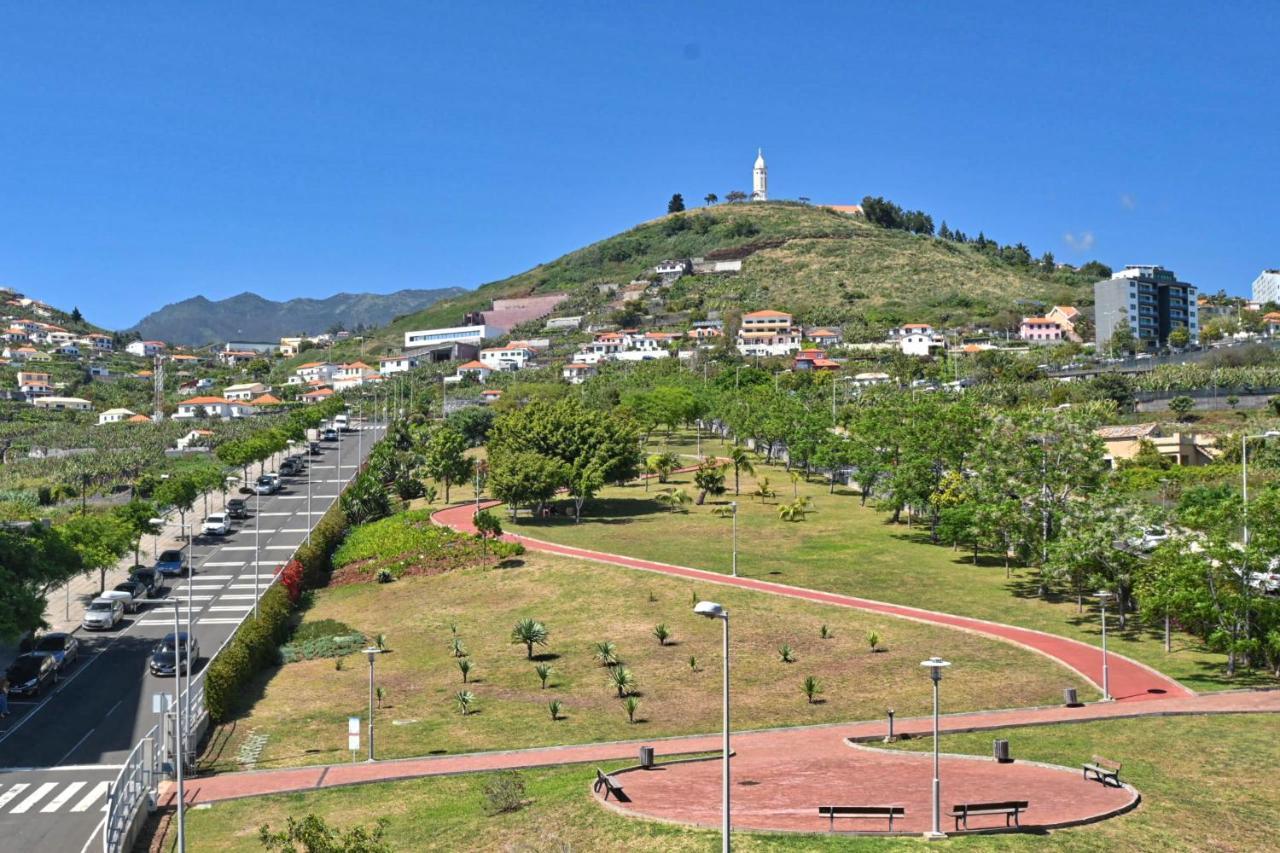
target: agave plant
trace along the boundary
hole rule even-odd
[[[468,683],[469,674],[472,669],[472,665],[468,658],[461,658],[457,660],[457,666],[462,676],[462,680],[464,684]]]
[[[531,660],[533,656],[533,649],[534,645],[547,646],[549,632],[543,623],[531,618],[522,618],[514,626],[511,635],[511,644],[525,644],[527,651],[527,658]]]
[[[777,492],[770,486],[769,477],[762,477],[757,483],[755,490],[751,493],[752,497],[760,498],[762,503],[767,501],[768,499],[777,497]]]
[[[632,696],[627,696],[624,701],[623,705],[628,717],[629,723],[635,724],[635,715],[640,703],[636,697]]]
[[[541,685],[541,689],[546,689],[548,679],[552,671],[551,665],[544,663],[538,663],[534,668],[536,674],[540,680]]]
[[[563,707],[562,701],[557,700],[553,700],[548,703],[547,707],[551,717],[552,721],[557,721],[560,717]]]
[[[819,680],[814,676],[810,675],[805,677],[802,683],[802,691],[806,697],[809,704],[813,704],[817,696],[823,692]]]
[[[668,627],[665,623],[660,623],[653,628],[652,635],[658,640],[660,646],[665,646],[667,642],[671,637],[671,633]]]
[[[869,630],[865,636],[871,651],[873,652],[877,651],[882,639],[878,632],[874,630]]]
[[[471,713],[473,705],[475,701],[475,696],[470,690],[464,690],[456,693],[454,699],[457,706],[464,717]]]
[[[793,663],[796,659],[793,649],[790,645],[785,643],[777,649],[782,663]]]
[[[452,655],[456,658],[466,657],[468,654],[462,642],[461,638],[455,636],[451,640],[450,646]]]
[[[616,644],[610,641],[604,641],[595,644],[594,658],[603,666],[612,667],[618,664],[619,660],[617,653]]]
[[[616,689],[619,698],[623,698],[634,692],[636,685],[636,681],[630,670],[625,667],[618,666],[610,669],[609,678],[611,685]]]

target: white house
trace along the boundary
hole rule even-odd
[[[18,371],[17,377],[18,391],[29,399],[37,397],[46,397],[53,394],[53,390],[48,373],[27,371]]]
[[[418,357],[404,354],[382,357],[380,360],[379,372],[384,376],[396,373],[407,372],[418,367],[419,363]]]
[[[151,357],[164,352],[166,348],[165,342],[159,341],[132,341],[126,347],[126,352],[133,355],[141,357]]]
[[[571,384],[581,384],[592,376],[596,375],[597,370],[596,366],[592,364],[574,362],[565,365],[562,370],[562,375],[565,380]]]
[[[191,398],[180,402],[172,419],[193,419],[201,417],[218,418],[241,418],[255,413],[252,406],[240,401],[229,400],[223,397],[204,396]]]
[[[124,408],[113,408],[100,413],[98,421],[99,425],[122,422],[135,415],[134,411]]]
[[[371,382],[379,382],[383,380],[382,374],[363,362],[359,361],[342,365],[334,374],[332,385],[335,390],[361,386]]]
[[[287,384],[309,384],[315,381],[326,383],[332,381],[334,375],[339,369],[338,365],[326,362],[310,362],[298,366],[293,374],[287,379]]]
[[[803,336],[802,330],[794,326],[792,315],[786,312],[770,310],[764,310],[743,314],[737,337],[736,347],[743,356],[784,356],[797,352],[802,348]]]
[[[905,324],[897,333],[898,341],[902,352],[907,355],[920,356],[929,356],[936,349],[944,346],[944,339],[933,330],[930,324]]]
[[[453,379],[455,382],[469,376],[474,377],[484,383],[495,370],[483,362],[474,360],[461,365],[457,368],[457,372]]]
[[[31,401],[34,407],[55,410],[82,411],[91,411],[92,405],[89,401],[81,398],[52,396],[40,396]]]
[[[113,340],[112,336],[100,333],[89,333],[80,340],[90,348],[96,351],[103,352],[109,352],[113,350]]]
[[[404,345],[406,349],[440,343],[459,342],[479,345],[485,341],[498,338],[503,334],[503,330],[494,326],[480,324],[474,325],[410,331],[405,333]]]
[[[259,382],[251,382],[232,385],[224,388],[222,396],[227,400],[238,401],[247,401],[272,391],[271,387]]]
[[[487,366],[496,370],[521,370],[533,359],[533,351],[526,347],[513,344],[502,347],[481,349],[479,360]]]

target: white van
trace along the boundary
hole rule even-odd
[[[333,424],[335,429],[341,432],[349,431],[349,419],[347,414],[343,413],[335,416],[333,420]]]

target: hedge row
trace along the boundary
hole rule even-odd
[[[294,556],[303,566],[303,586],[307,589],[316,589],[326,586],[333,569],[332,556],[342,543],[348,531],[348,522],[342,509],[340,500],[335,500],[312,531],[310,543],[302,544]]]
[[[290,632],[291,607],[286,589],[278,584],[271,587],[260,600],[258,617],[249,617],[237,630],[230,642],[209,664],[205,679],[205,703],[212,719],[217,724],[228,719],[235,707],[237,697],[244,692],[252,678],[263,669],[278,662],[278,648],[287,638]]]

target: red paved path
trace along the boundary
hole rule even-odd
[[[1045,655],[1078,673],[1101,689],[1102,665],[1100,649],[1087,643],[1039,631],[972,618],[743,577],[734,577],[709,571],[557,544],[522,535],[508,534],[502,538],[523,544],[526,548],[636,569],[818,602],[850,607],[978,633],[1012,643]],[[1123,656],[1108,654],[1110,693],[1119,702],[1190,696],[1195,694],[1172,679],[1143,664]],[[434,522],[465,532],[475,532],[472,520],[477,505],[467,504],[442,509],[431,516]],[[482,509],[498,505],[497,500],[479,503]]]
[[[655,745],[658,755],[718,751],[722,743],[718,734],[689,736],[381,761],[373,763],[341,764],[223,774],[189,780],[186,794],[189,802],[210,802],[241,797],[370,782],[498,769],[539,767],[637,758],[639,745]],[[942,732],[954,732],[1118,718],[1226,713],[1280,713],[1280,691],[1240,691],[1170,699],[1157,703],[1099,703],[1076,708],[1052,707],[952,714],[941,717]],[[879,738],[886,732],[884,721],[866,721],[733,734],[733,749],[746,753],[757,740],[767,743],[781,734],[801,742],[821,743],[828,752],[843,749],[844,738]],[[931,730],[931,717],[897,719],[895,729],[900,734],[927,735]],[[171,787],[163,799],[167,802],[172,793]],[[584,769],[584,782],[591,774]]]

